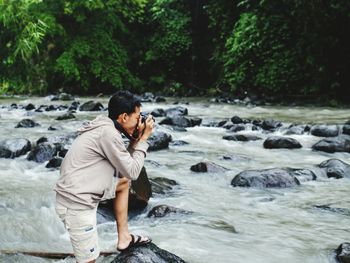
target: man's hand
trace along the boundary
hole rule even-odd
[[[143,123],[141,123],[141,119],[140,117],[139,124],[139,128],[141,127],[142,129],[140,133],[140,136],[139,141],[143,141],[146,142],[148,138],[149,138],[153,131],[154,123],[154,121],[152,115],[148,115],[148,116],[145,122]]]

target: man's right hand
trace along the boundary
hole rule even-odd
[[[148,116],[144,124],[145,126],[145,128],[144,128],[142,136],[140,137],[140,141],[142,141],[146,142],[147,140],[150,136],[152,134],[154,125],[154,121],[152,115],[148,115]]]

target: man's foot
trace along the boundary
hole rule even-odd
[[[130,242],[125,247],[121,246],[118,246],[117,249],[118,251],[122,252],[127,250],[131,248],[132,247],[141,246],[150,243],[152,241],[151,238],[137,235],[131,234],[130,233],[130,238],[131,238]]]

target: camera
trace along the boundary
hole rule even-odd
[[[146,120],[150,114],[149,113],[145,113],[141,112],[140,115],[141,119],[141,123],[145,123]],[[154,117],[152,116],[153,121],[155,121]]]

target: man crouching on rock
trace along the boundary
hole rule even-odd
[[[154,121],[151,115],[143,122],[140,113],[141,102],[134,95],[126,91],[119,91],[110,98],[108,106],[108,117],[100,116],[82,127],[79,131],[79,135],[65,156],[60,169],[60,176],[54,189],[56,193],[56,211],[69,233],[76,261],[80,263],[93,262],[98,258],[100,252],[98,242],[96,223],[96,211],[100,201],[114,198],[114,213],[117,224],[118,239],[117,246],[118,251],[124,251],[133,246],[147,244],[152,240],[148,237],[137,236],[129,233],[128,226],[128,207],[129,185],[130,180],[136,180],[141,172],[148,147],[147,140],[152,133]],[[125,134],[131,141],[128,149],[126,149],[121,133]]]

